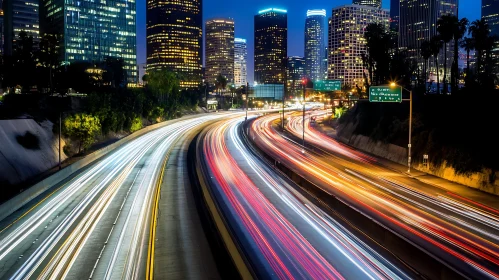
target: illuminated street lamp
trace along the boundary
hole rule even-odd
[[[411,171],[411,159],[412,161],[411,154],[411,149],[412,143],[411,145],[412,131],[412,109],[413,97],[412,90],[409,90],[403,87],[396,84],[397,83],[392,82],[390,85],[390,87],[394,88],[395,87],[399,87],[403,90],[405,90],[409,92],[410,94],[410,103],[409,122],[409,129],[408,148],[408,173],[412,172]]]

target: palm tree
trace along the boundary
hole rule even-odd
[[[444,44],[444,94],[447,93],[447,44],[453,39],[454,35],[453,31],[455,30],[458,23],[458,18],[452,15],[448,14],[442,16],[437,22],[437,30],[440,36],[440,37]]]
[[[458,79],[459,75],[458,62],[459,42],[461,42],[464,36],[467,32],[467,31],[469,24],[469,20],[466,18],[462,18],[455,27],[454,34],[454,58],[452,72],[451,71],[452,91],[454,92],[457,90],[458,86]]]
[[[469,77],[470,73],[470,53],[475,47],[475,43],[473,38],[464,38],[461,43],[461,47],[465,49],[467,54],[467,62],[466,77],[466,81]]]
[[[424,60],[424,80],[425,84],[428,79],[428,69],[429,59],[432,55],[432,51],[430,42],[425,40],[421,43],[421,47],[420,52]]]
[[[477,75],[482,70],[483,60],[483,56],[486,48],[487,40],[490,34],[490,30],[488,25],[485,20],[481,19],[482,20],[476,20],[471,23],[469,30],[471,34],[474,41],[474,47],[476,51],[476,67],[475,71]]]
[[[216,79],[215,84],[218,90],[219,95],[220,97],[223,88],[224,90],[227,86],[227,82],[228,84],[227,78],[220,74],[219,74]],[[221,104],[219,104],[219,108],[223,108],[221,106]],[[220,103],[220,99],[219,102]]]
[[[431,51],[432,54],[434,58],[434,62],[436,67],[437,77],[437,93],[440,94],[439,73],[439,68],[438,57],[440,53],[443,43],[439,35],[432,37],[430,41]]]

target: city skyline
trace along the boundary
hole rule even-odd
[[[331,15],[331,11],[333,7],[352,3],[352,0],[336,0],[332,1],[322,0],[318,0],[305,3],[295,0],[280,0],[270,1],[260,0],[241,2],[236,2],[228,0],[205,0],[203,3],[203,21],[218,17],[229,17],[234,19],[235,23],[235,37],[246,39],[248,44],[248,63],[247,67],[248,75],[248,81],[252,83],[254,70],[253,59],[253,48],[254,50],[253,33],[254,16],[259,10],[271,7],[279,7],[288,10],[288,56],[304,56],[304,36],[303,27],[305,22],[307,9],[326,9],[328,19]],[[137,63],[144,63],[146,55],[145,32],[145,5],[137,4],[137,41],[138,49],[137,51],[138,59]],[[481,5],[480,1],[466,0],[461,0],[459,7],[459,17],[466,17],[472,21],[480,18]],[[386,9],[390,8],[390,0],[382,0],[382,7]]]

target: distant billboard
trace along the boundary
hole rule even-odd
[[[284,95],[284,85],[282,84],[260,84],[253,86],[253,93],[248,97],[254,98],[270,99],[269,98],[276,100],[282,100],[282,99]]]

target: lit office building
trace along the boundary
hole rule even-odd
[[[247,43],[246,39],[235,38],[234,42],[235,46],[234,57],[234,83],[236,87],[246,86],[247,82]]]
[[[457,15],[458,4],[458,0],[399,0],[400,4],[399,9],[400,13],[399,28],[399,48],[407,51],[410,58],[416,59],[420,68],[422,68],[423,60],[420,55],[420,48],[423,41],[428,41],[433,37],[438,34],[437,29],[437,20],[443,15],[448,14]],[[447,46],[447,66],[452,65],[453,55],[453,40]],[[440,64],[444,65],[444,50],[438,60]],[[439,67],[442,69],[441,78],[443,81],[443,67]],[[449,80],[451,71],[447,71]]]
[[[169,1],[147,0],[146,22],[147,50],[147,70],[161,69],[164,68],[180,74],[185,78],[181,82],[181,87],[196,87],[201,83],[202,75],[202,0],[181,0]]]
[[[356,5],[360,5],[369,6],[377,8],[381,8],[381,0],[353,0],[352,4]]]
[[[4,14],[3,19],[4,51],[4,55],[12,55],[15,42],[18,38],[18,36],[21,31],[25,31],[28,36],[32,36],[35,47],[37,46],[40,38],[40,33],[39,20],[40,16],[39,11],[39,0],[3,0],[3,10]]]
[[[214,19],[206,22],[205,30],[206,34],[205,43],[205,71],[206,81],[211,84],[215,84],[217,77],[221,75],[226,78],[229,85],[234,83],[234,21],[230,19]]]
[[[254,34],[255,38],[254,55],[254,60],[255,82],[260,84],[264,83],[277,84],[284,84],[286,80],[285,77],[287,57],[287,11],[282,9],[270,8],[259,12],[254,19]]]
[[[302,79],[305,77],[306,61],[303,57],[294,56],[292,57],[288,57],[287,66],[287,70],[286,74],[287,78],[287,87],[288,91],[291,95],[295,96],[301,92],[302,88]]]
[[[329,54],[328,61],[328,79],[337,79],[342,81],[344,85],[354,86],[358,85],[360,86],[364,84],[363,74],[364,68],[361,55],[366,52],[366,42],[364,38],[364,31],[368,24],[375,23],[383,24],[388,30],[389,22],[389,14],[388,10],[366,6],[356,5],[346,5],[332,9],[332,16],[329,20],[328,50]]]
[[[56,0],[42,0],[40,7],[40,28],[41,34],[63,34],[62,52],[62,59],[67,63],[79,61],[97,62],[104,61],[108,56],[123,59],[129,85],[136,85],[138,81],[138,76],[136,56],[136,5],[134,0],[124,2],[115,0],[105,1],[85,2]]]
[[[323,80],[324,64],[323,62],[325,47],[326,14],[326,10],[308,10],[305,25],[305,50],[306,72],[307,77],[313,80]]]
[[[491,35],[499,36],[499,0],[482,0],[482,4],[481,17],[487,22],[489,26],[491,31]]]

